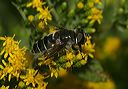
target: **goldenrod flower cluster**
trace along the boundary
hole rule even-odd
[[[28,21],[35,26],[36,25],[36,27],[41,28],[39,29],[43,29],[46,24],[47,26],[48,21],[51,21],[52,19],[52,17],[48,8],[49,7],[45,7],[45,2],[44,2],[41,0],[32,0],[28,2],[26,6],[26,7],[31,9],[34,10],[36,10],[34,11],[38,13],[34,14],[28,14]],[[36,23],[37,23],[39,24],[35,24]]]
[[[25,57],[24,59],[25,51],[27,49],[23,48],[19,48],[19,43],[18,41],[14,41],[13,39],[15,35],[12,37],[0,37],[0,40],[4,40],[5,42],[3,44],[3,49],[0,54],[2,57],[2,55],[5,56],[1,58],[1,62],[0,67],[1,68],[0,73],[0,79],[5,79],[6,76],[8,76],[8,80],[10,81],[12,76],[13,77],[16,77],[18,79],[22,69],[24,69],[25,65]]]
[[[15,86],[12,87],[15,88],[13,87],[18,88],[28,88],[43,89],[41,88],[46,89],[47,83],[42,81],[46,78],[41,74],[37,72],[39,71],[37,70],[35,70],[31,68],[26,67],[26,66],[28,62],[28,58],[27,60],[25,56],[26,54],[26,48],[20,48],[19,45],[20,41],[15,41],[14,39],[15,35],[12,37],[0,37],[0,41],[1,40],[5,41],[3,43],[3,47],[0,53],[0,80],[3,81],[3,87],[2,85],[1,89],[6,89],[10,88],[8,87],[13,88],[9,86],[11,85],[9,85],[5,87],[4,84],[7,85],[6,83],[7,81],[10,82],[14,79],[16,78],[16,81],[14,83]],[[16,84],[19,83],[18,85]]]
[[[103,17],[102,16],[102,12],[101,8],[98,8],[98,6],[102,6],[102,4],[101,0],[87,0],[87,2],[88,3],[84,4],[84,0],[83,2],[82,0],[78,2],[77,5],[77,6],[79,9],[83,9],[85,11],[86,15],[89,15],[85,18],[89,21],[90,24],[94,24],[95,21],[96,23],[96,21],[100,24]]]
[[[90,20],[90,23],[94,23],[96,21],[100,24],[103,17],[102,14],[102,10],[94,5],[102,5],[102,4],[101,0],[93,0],[88,2],[88,6],[89,6],[91,10],[91,14],[86,18]]]
[[[23,79],[23,83],[24,81],[27,87],[28,85],[32,84],[32,87],[28,86],[31,88],[34,87],[35,89],[39,89],[43,88],[41,89],[46,89],[47,83],[43,81],[45,78],[44,76],[39,73],[38,74],[38,70],[31,69],[27,69],[27,73],[25,75],[21,75],[20,78]],[[37,84],[37,88],[36,86]]]

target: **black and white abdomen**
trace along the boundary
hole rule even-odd
[[[44,51],[49,49],[50,48],[54,47],[55,43],[55,40],[52,39],[52,35],[54,34],[50,34],[49,36],[45,36],[45,37],[40,39],[34,43],[32,51],[33,53],[37,53],[44,52]]]
[[[35,53],[45,52],[50,49],[50,51],[55,51],[53,52],[59,51],[55,49],[57,49],[62,50],[60,49],[67,47],[65,46],[70,46],[70,47],[75,44],[83,44],[83,43],[85,40],[85,34],[84,34],[82,30],[82,32],[78,31],[74,31],[65,29],[64,30],[60,30],[52,34],[50,34],[46,36],[45,37],[40,39],[34,43],[33,47],[32,52]]]

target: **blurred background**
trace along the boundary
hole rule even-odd
[[[96,24],[96,28],[97,30],[93,36],[94,37],[94,41],[96,45],[95,47],[96,51],[95,54],[95,58],[100,61],[101,64],[106,73],[111,77],[115,84],[116,88],[117,89],[127,89],[128,87],[128,46],[127,48],[128,42],[128,0],[105,0],[104,2],[103,19],[101,24],[99,25]],[[18,10],[13,6],[11,2],[13,0],[0,0],[0,36],[13,36],[13,34],[15,34],[17,40],[21,40],[21,46],[25,46],[29,47],[29,42],[30,30],[28,30],[25,26],[24,22]]]

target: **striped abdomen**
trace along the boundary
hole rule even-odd
[[[51,51],[54,50],[56,49],[54,48],[58,48],[60,50],[66,46],[67,46],[80,43],[81,43],[83,40],[84,42],[85,36],[83,32],[77,32],[69,30],[61,30],[56,32],[53,34],[49,34],[51,35],[45,36],[46,37],[39,39],[33,46],[33,50],[31,51],[35,53],[44,52],[50,49]]]

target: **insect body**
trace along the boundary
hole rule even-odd
[[[86,37],[85,33],[81,30],[82,31],[78,30],[74,31],[65,29],[61,29],[63,30],[60,30],[52,34],[50,34],[40,39],[33,45],[33,49],[32,52],[35,53],[42,53],[47,54],[47,56],[51,57],[60,51],[65,48],[67,49],[71,47],[76,44],[77,44],[79,45],[84,43],[85,41],[85,37]]]

